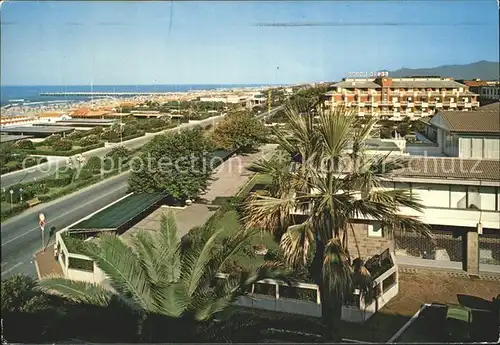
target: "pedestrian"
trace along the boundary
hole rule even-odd
[[[54,253],[55,261],[58,261],[58,245],[55,244],[54,247]]]

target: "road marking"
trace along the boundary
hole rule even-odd
[[[4,271],[2,271],[1,276],[3,276],[8,273],[20,266],[24,264],[23,262],[20,262],[16,264],[10,268]]]
[[[70,211],[64,213],[55,218],[54,218],[49,221],[54,221],[68,214],[72,213],[80,208],[81,208],[92,203],[96,200],[98,200],[115,192],[119,190],[127,187],[127,185],[126,185],[119,188],[113,190],[106,194],[102,195],[98,198],[83,204],[76,208]],[[40,227],[36,227],[26,232],[15,237],[4,243],[2,243],[1,247],[2,247],[34,231],[40,231]]]

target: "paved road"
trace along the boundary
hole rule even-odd
[[[3,189],[21,182],[27,182],[39,180],[54,173],[59,168],[65,166],[67,162],[67,158],[58,159],[54,158],[54,161],[45,163],[34,167],[2,175],[1,174],[0,181]],[[222,120],[223,116],[217,116],[205,120],[181,124],[179,127],[169,129],[163,132],[151,134],[146,134],[145,136],[126,141],[122,144],[130,149],[135,149],[140,147],[151,140],[154,136],[165,132],[178,130],[191,127],[198,125],[206,126],[210,124],[215,124]],[[92,156],[102,157],[111,150],[111,147],[103,147],[83,153],[82,155],[87,159]]]
[[[42,248],[41,237],[41,232],[38,226],[38,214],[43,211],[48,222],[45,228],[46,234],[45,238],[46,244],[53,241],[55,237],[49,238],[49,229],[54,226],[57,232],[93,212],[115,201],[126,194],[128,186],[127,181],[129,173],[125,172],[115,177],[110,178],[69,195],[51,202],[38,205],[8,220],[1,225],[1,252],[2,257],[1,270],[1,278],[5,279],[14,274],[24,273],[36,278],[36,272],[33,260],[34,253]],[[209,125],[213,119],[208,119],[196,124]],[[267,113],[257,116],[261,119],[270,115]],[[281,107],[273,109],[271,113],[278,111]],[[188,127],[195,126],[191,122]],[[139,146],[143,144],[134,143]],[[216,122],[221,121],[217,118]]]
[[[50,228],[55,227],[56,231],[60,230],[125,195],[128,188],[127,179],[130,174],[126,173],[110,178],[72,194],[48,203],[38,205],[19,215],[8,220],[1,225],[1,234],[2,238],[1,253],[2,260],[1,267],[1,278],[4,279],[13,274],[24,273],[36,277],[35,267],[33,263],[33,254],[42,248],[41,231],[38,225],[38,214],[43,211],[48,222],[45,228],[45,240],[46,244],[53,241],[55,237],[49,238]]]

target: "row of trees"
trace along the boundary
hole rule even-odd
[[[132,191],[140,193],[145,192],[164,192],[179,200],[194,199],[207,188],[211,178],[213,170],[220,161],[214,157],[213,153],[216,149],[250,151],[262,144],[266,139],[266,129],[260,121],[247,112],[234,112],[229,114],[214,128],[208,132],[198,127],[155,137],[149,143],[144,146],[138,159],[134,161],[132,174],[128,182]]]

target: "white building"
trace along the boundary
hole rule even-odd
[[[472,158],[500,159],[500,113],[499,102],[488,106],[482,107],[475,111],[468,112],[452,111],[442,111],[437,113],[427,124],[424,134],[432,141],[436,142],[444,154],[451,157]]]
[[[421,213],[406,207],[399,209],[402,215],[416,217],[431,227],[435,243],[420,235],[398,230],[394,232],[384,229],[374,220],[360,216],[352,221],[361,250],[361,255],[366,259],[388,248],[394,250],[397,261],[426,266],[441,266],[445,268],[463,269],[474,275],[480,271],[500,272],[500,160],[479,160],[444,157],[411,157],[409,167],[394,172],[393,176],[384,183],[381,189],[406,189],[425,206]],[[353,243],[350,252],[357,253]],[[296,215],[304,214],[303,210],[297,210]]]

